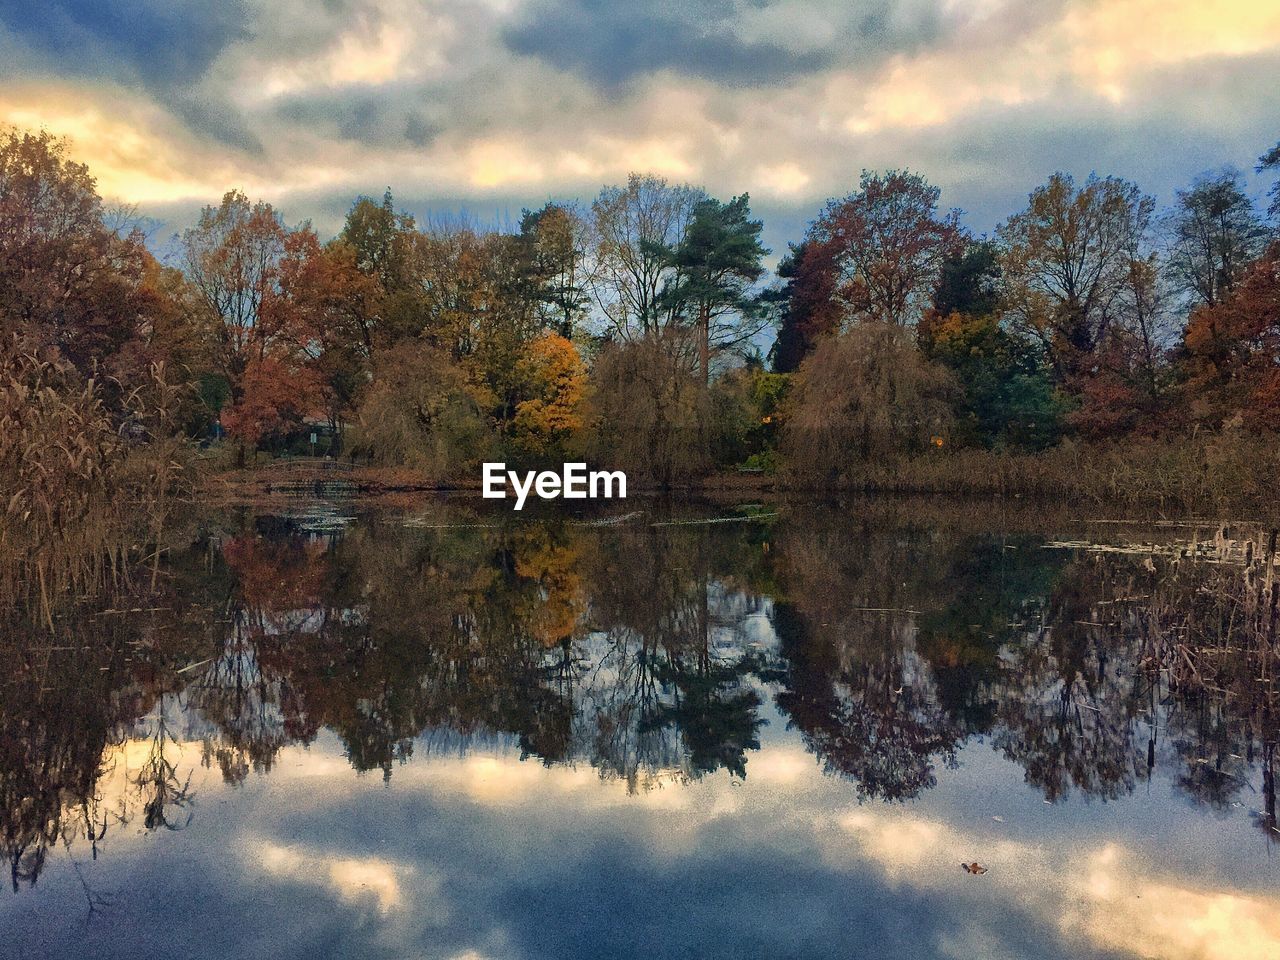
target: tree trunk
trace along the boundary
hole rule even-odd
[[[705,304],[700,307],[699,326],[699,349],[701,377],[704,385],[709,385],[710,335],[710,306]]]

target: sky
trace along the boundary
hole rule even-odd
[[[511,220],[550,199],[585,199],[634,170],[698,185],[723,198],[747,191],[775,250],[800,234],[827,198],[851,192],[862,168],[908,167],[929,177],[975,232],[990,231],[1054,171],[1124,175],[1166,203],[1199,173],[1231,164],[1247,173],[1250,190],[1261,196],[1269,181],[1252,173],[1257,157],[1280,137],[1280,2],[1273,0],[404,0],[0,0],[0,122],[70,137],[73,155],[90,164],[105,198],[136,203],[140,212],[178,230],[233,186],[273,203],[291,224],[309,218],[323,234],[336,231],[354,196],[393,189],[399,205],[421,216],[464,213],[483,222]]]

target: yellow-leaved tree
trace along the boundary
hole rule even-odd
[[[527,398],[517,404],[513,427],[514,440],[521,451],[535,457],[553,458],[564,454],[570,441],[583,425],[582,408],[587,380],[584,362],[573,343],[558,334],[547,333],[532,341],[518,366],[518,372]]]

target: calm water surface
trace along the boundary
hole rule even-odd
[[[20,957],[477,958],[635,957],[1280,958],[1280,862],[1274,813],[1274,723],[1253,710],[1180,698],[1144,665],[1142,628],[1130,612],[1150,585],[1142,556],[1051,545],[1064,540],[1187,537],[1189,531],[1091,524],[970,508],[883,503],[746,507],[630,501],[611,514],[518,516],[462,501],[370,510],[347,504],[214,511],[193,519],[194,545],[162,572],[159,596],[91,605],[55,635],[5,626],[0,821],[11,881],[0,899],[0,955]]]

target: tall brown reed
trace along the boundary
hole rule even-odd
[[[125,393],[119,384],[94,375],[83,376],[65,361],[11,341],[0,355],[0,587],[0,603],[29,608],[50,625],[56,609],[69,598],[96,593],[106,585],[127,580],[137,561],[152,558],[154,576],[166,526],[188,485],[184,443],[178,432],[176,418],[181,388],[172,384],[162,363],[149,366],[142,383]]]

